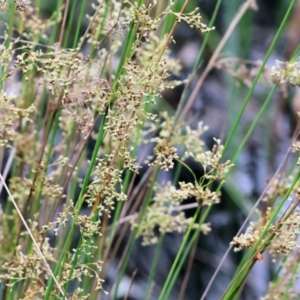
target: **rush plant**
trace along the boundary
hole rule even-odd
[[[72,1],[58,0],[46,12],[46,1],[8,0],[1,2],[0,8],[4,23],[0,48],[0,188],[2,205],[0,209],[0,299],[91,299],[128,297],[134,278],[134,273],[124,295],[121,285],[136,243],[155,246],[154,258],[149,263],[144,299],[172,299],[172,290],[187,259],[203,234],[208,236],[214,227],[207,219],[212,208],[219,204],[224,184],[231,186],[230,177],[245,145],[264,114],[277,87],[289,84],[300,87],[298,48],[289,63],[277,62],[271,71],[266,64],[280,36],[295,3],[291,2],[263,61],[252,65],[252,72],[239,72],[233,60],[221,58],[221,51],[239,22],[249,10],[258,9],[254,0],[245,1],[232,21],[225,34],[214,47],[210,39],[216,40],[214,22],[222,1],[218,0],[213,14],[207,22],[194,1],[185,0],[167,1],[124,0]],[[263,261],[264,253],[269,250],[273,260],[282,262],[265,299],[276,299],[274,295],[287,295],[293,288],[298,270],[299,187],[298,139],[299,131],[298,126],[286,156],[294,152],[294,164],[288,165],[282,164],[247,217],[243,227],[232,240],[231,245],[236,252],[247,248],[231,282],[223,294],[222,299],[237,299],[254,264]],[[204,83],[206,77],[213,68],[223,69],[236,79],[248,86],[248,92],[234,120],[230,120],[225,137],[215,135],[209,148],[205,135],[210,129],[200,120],[191,124],[187,115]],[[182,69],[181,63],[171,52],[175,30],[183,22],[201,35],[202,45],[194,68],[187,78],[179,80]],[[175,232],[181,234],[182,238],[167,276],[157,292],[151,290],[165,236]],[[272,88],[243,138],[239,140],[237,129],[257,85],[262,77],[273,80]],[[169,109],[163,98],[164,93],[180,86],[185,87],[176,110]],[[211,58],[197,76],[207,46],[215,48]],[[250,216],[261,201],[268,207],[259,211],[256,221]],[[185,169],[193,181],[179,181],[178,174]],[[175,173],[172,183],[160,180],[160,174]],[[112,283],[107,280],[115,261],[119,263]],[[202,168],[203,173],[199,178],[190,165],[190,161]],[[204,300],[220,268],[220,264],[203,294]],[[194,208],[192,217],[186,217],[185,210]],[[183,300],[186,287],[183,283],[180,295]],[[233,152],[231,147],[237,140],[239,145]],[[123,256],[115,258],[121,250]]]

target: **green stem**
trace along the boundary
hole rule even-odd
[[[106,117],[107,111],[106,114],[102,117],[102,121],[94,150],[93,151],[92,156],[83,184],[78,200],[75,207],[75,214],[67,236],[62,250],[54,271],[54,275],[56,276],[61,273],[62,269],[62,265],[64,264],[65,258],[72,241],[75,229],[75,224],[77,220],[78,215],[81,209],[84,199],[83,197],[87,187],[94,165],[95,165],[98,152],[103,140],[105,132],[104,133],[104,128],[107,120]],[[48,300],[52,291],[54,282],[51,277],[48,282],[45,296],[44,300]],[[73,267],[74,269],[74,264]]]
[[[282,32],[290,14],[294,5],[296,0],[292,0],[290,5],[280,25],[279,29],[278,29],[274,38],[261,65],[256,76],[255,77],[251,87],[244,101],[241,109],[229,133],[225,143],[224,145],[224,149],[223,153],[225,153],[231,141],[238,126],[242,116],[249,102],[254,91],[254,89],[264,69],[267,62],[270,57],[275,46]]]

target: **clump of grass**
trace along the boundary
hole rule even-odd
[[[268,71],[265,66],[295,1],[293,1],[263,62],[255,65],[255,73],[236,73],[233,66],[216,60],[228,37],[247,9],[256,9],[254,1],[246,1],[235,18],[199,80],[194,91],[190,94],[190,84],[195,76],[210,34],[215,29],[213,25],[217,10],[208,24],[204,22],[198,8],[187,10],[188,0],[165,3],[154,1],[97,1],[87,15],[85,0],[80,5],[75,1],[58,1],[51,17],[42,17],[42,0],[34,4],[24,0],[4,2],[1,7],[8,20],[0,50],[1,68],[0,119],[0,156],[3,162],[0,190],[5,189],[8,195],[0,212],[1,268],[0,278],[3,282],[1,291],[3,299],[97,299],[99,295],[108,294],[113,300],[120,292],[120,285],[136,239],[142,237],[144,245],[157,244],[144,297],[150,297],[152,280],[154,276],[163,239],[166,234],[177,232],[183,233],[183,239],[167,278],[159,293],[159,299],[168,299],[182,266],[201,232],[208,235],[212,225],[206,221],[212,206],[220,202],[221,190],[239,155],[280,82],[299,86],[298,61],[294,59],[283,67],[279,64],[272,74],[276,84],[235,153],[226,153],[261,74]],[[232,282],[223,295],[223,299],[233,299],[238,296],[251,269],[256,261],[263,261],[264,250],[271,249],[274,260],[280,254],[287,258],[285,268],[289,270],[298,246],[296,242],[299,214],[296,208],[299,200],[297,182],[299,175],[295,163],[286,173],[282,173],[271,182],[257,204],[263,199],[268,206],[256,223],[251,223],[245,233],[239,232],[232,243],[237,249],[248,248]],[[209,150],[202,137],[207,128],[201,121],[196,127],[185,123],[187,111],[191,106],[209,71],[221,64],[234,76],[248,85],[250,89],[223,145],[220,138],[215,136],[213,148]],[[176,26],[183,21],[206,37],[193,72],[188,80],[178,81],[172,79],[172,75],[180,75],[181,63],[170,55],[170,45],[175,42],[173,37]],[[156,108],[163,92],[180,85],[185,86],[177,111],[172,115]],[[130,220],[131,232],[113,284],[105,287],[105,280]],[[183,167],[192,175],[193,182],[177,181],[160,184],[157,179],[160,172],[175,169],[178,174]],[[270,286],[269,296],[281,291],[282,281],[290,289],[295,279],[284,274]],[[185,199],[194,199],[195,214],[190,218],[185,218]],[[150,167],[141,180],[145,186],[133,188],[135,179],[144,165]],[[186,159],[191,159],[203,168],[203,175],[198,179]],[[288,199],[293,199],[287,210],[281,214],[283,206]],[[85,32],[79,36],[83,20],[88,20]],[[153,155],[138,155],[142,148],[147,153],[153,151]],[[75,11],[79,7],[79,23],[75,19]],[[219,184],[218,189],[212,189],[215,182]],[[75,34],[70,33],[75,25]],[[293,149],[299,151],[294,142]]]

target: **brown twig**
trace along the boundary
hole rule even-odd
[[[63,20],[61,28],[59,41],[58,44],[58,48],[59,50],[62,46],[62,42],[64,37],[65,30],[65,26],[67,18],[69,8],[70,0],[67,0],[66,3],[65,7],[64,12]]]
[[[136,275],[137,273],[137,268],[133,273],[131,279],[130,284],[128,288],[127,292],[124,298],[124,300],[127,300],[129,296],[130,292],[131,289]]]
[[[193,247],[189,257],[189,259],[186,272],[185,273],[183,281],[181,285],[180,294],[179,292],[178,300],[182,300],[186,299],[184,297],[188,282],[188,281],[191,271],[195,257],[197,251],[198,243],[200,236],[200,234],[198,234],[193,245]]]

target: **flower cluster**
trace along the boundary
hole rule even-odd
[[[164,235],[168,233],[177,232],[181,233],[185,231],[193,219],[186,219],[184,212],[176,210],[176,209],[180,204],[183,199],[177,197],[173,197],[175,189],[176,188],[169,183],[162,186],[155,185],[155,195],[153,198],[153,203],[147,207],[145,214],[140,221],[138,216],[131,222],[132,226],[132,229],[137,229],[137,237],[142,236],[143,240],[142,244],[145,245],[155,244],[158,242],[158,238],[155,233],[155,230],[158,229],[160,234]],[[206,235],[210,230],[209,224],[202,224],[201,231]],[[193,228],[196,229],[198,225],[194,223]]]
[[[61,7],[58,11],[53,13],[51,17],[42,19],[38,17],[38,14],[36,10],[32,5],[31,1],[27,0],[14,0],[15,4],[15,9],[19,18],[18,19],[18,25],[14,28],[19,35],[26,39],[30,41],[34,41],[38,35],[44,40],[46,40],[50,37],[47,36],[48,32],[48,29],[56,23],[61,21],[61,15],[60,10],[63,8]]]
[[[134,23],[138,25],[138,38],[143,38],[147,39],[149,33],[154,31],[157,29],[160,18],[154,18],[156,19],[151,18],[151,12],[157,3],[157,1],[155,0],[147,6],[143,3],[139,8],[137,4],[135,5],[131,4],[131,2],[127,0],[123,1],[129,4],[133,9],[131,19],[132,19]]]
[[[14,260],[12,261],[1,262],[0,267],[0,281],[9,280],[8,287],[13,287],[17,284],[25,280],[33,280],[35,283],[34,288],[29,292],[25,294],[25,299],[32,299],[36,297],[43,297],[45,293],[45,287],[41,284],[41,276],[48,275],[48,270],[41,256],[37,253],[35,248],[32,249],[31,253],[24,254],[22,250],[22,246],[18,245],[15,249],[15,253]],[[31,230],[36,238],[40,248],[44,256],[50,261],[55,261],[54,256],[54,249],[50,247],[49,240],[48,238],[42,240],[42,237],[37,230],[38,224],[37,222],[30,222]],[[32,294],[34,294],[33,298],[28,297]]]
[[[207,187],[200,184],[195,184],[182,182],[178,182],[180,187],[178,190],[173,190],[171,193],[171,197],[174,199],[180,199],[182,200],[191,198],[195,198],[198,203],[204,205],[210,205],[215,204],[220,202],[220,197],[221,193],[220,192],[212,191]]]
[[[270,245],[269,253],[273,256],[274,260],[278,254],[288,254],[294,250],[300,248],[300,246],[297,242],[297,238],[300,232],[299,228],[300,224],[300,213],[299,209],[294,210],[285,221],[283,220],[272,226],[268,231],[273,232],[275,236]]]
[[[121,1],[114,0],[107,2],[103,3],[101,0],[97,0],[98,4],[92,3],[91,5],[93,10],[95,11],[94,15],[88,15],[86,16],[90,24],[90,29],[86,36],[87,42],[89,44],[92,46],[93,51],[95,51],[102,46],[101,44],[103,41],[103,36],[110,36],[113,42],[110,46],[110,55],[116,55],[123,45],[124,37],[125,32],[128,30],[128,26],[130,21],[130,17],[132,13],[132,9],[122,5]],[[109,10],[109,18],[103,18],[103,16],[107,14]],[[108,52],[104,59],[104,62],[107,58]]]
[[[172,146],[165,140],[160,140],[154,149],[154,153],[156,156],[155,160],[151,163],[149,165],[151,166],[158,165],[160,166],[162,170],[167,171],[171,168],[171,170],[174,166],[174,164],[173,160],[177,160],[179,157],[176,148]]]
[[[292,300],[299,299],[300,293],[297,287],[299,268],[300,251],[297,250],[283,262],[281,266],[282,271],[279,279],[275,282],[270,282],[268,292],[265,296],[260,298],[260,300],[279,300],[284,299],[287,294],[288,290],[288,298]]]
[[[202,22],[202,18],[199,12],[199,8],[197,6],[197,8],[190,12],[189,13],[181,14],[172,11],[168,11],[173,14],[177,17],[177,21],[180,22],[183,20],[184,21],[192,28],[194,27],[197,29],[201,30],[202,33],[207,33],[213,30],[215,30],[215,27],[209,27],[204,23]]]
[[[271,75],[274,81],[274,82],[283,83],[288,83],[292,85],[293,86],[300,86],[300,63],[299,59],[294,62],[288,62],[276,61],[276,66],[272,68],[272,70]]]
[[[32,105],[27,108],[19,108],[15,102],[17,97],[8,95],[7,93],[2,90],[0,93],[0,120],[1,118],[0,127],[0,147],[9,147],[12,140],[14,140],[17,135],[17,129],[16,127],[18,123],[20,117],[25,118],[23,119],[31,123],[31,118],[32,114],[36,112],[36,109],[34,105]]]
[[[216,143],[213,147],[211,151],[200,152],[195,155],[194,157],[195,161],[200,162],[204,169],[205,173],[204,177],[207,179],[212,180],[218,180],[222,183],[226,182],[225,181],[225,177],[228,172],[233,165],[229,160],[223,163],[220,162],[223,155],[223,151],[224,147],[219,139],[214,139]]]
[[[300,222],[300,213],[299,209],[296,209],[287,214],[283,214],[281,218],[276,222],[272,225],[268,227],[268,236],[264,237],[261,241],[259,246],[261,250],[269,249],[269,252],[273,258],[273,261],[276,261],[276,256],[279,254],[287,255],[295,250],[300,248],[300,246],[297,242],[297,238],[300,232],[299,230]],[[233,251],[239,251],[245,248],[253,248],[254,246],[258,246],[257,243],[260,238],[262,233],[264,232],[269,220],[271,219],[272,210],[270,206],[266,212],[265,216],[264,225],[257,226],[253,221],[250,224],[245,233],[233,238],[233,241],[229,244],[236,246]]]
[[[240,236],[236,237],[234,237],[232,243],[231,241],[230,245],[235,246],[234,251],[236,252],[240,251],[245,248],[251,248],[255,245],[259,238],[259,230],[256,229],[256,226],[252,221],[244,234],[243,232]]]
[[[107,162],[103,159],[98,159],[98,163],[94,170],[93,175],[95,179],[88,187],[87,191],[84,197],[89,206],[92,207],[96,203],[98,203],[97,209],[99,216],[104,212],[110,217],[112,212],[115,207],[115,201],[125,201],[127,198],[126,194],[123,193],[122,188],[122,175],[123,171],[113,167],[107,165]],[[99,202],[100,198],[102,200]]]
[[[67,94],[69,89],[75,81],[81,81],[86,75],[83,71],[86,64],[82,57],[77,56],[78,49],[74,49],[62,50],[44,53],[42,50],[33,51],[29,46],[23,49],[22,54],[18,54],[14,63],[14,68],[19,68],[23,71],[26,80],[30,80],[28,76],[26,76],[32,69],[42,73],[43,82],[39,82],[45,84],[50,92],[59,92],[62,88]]]
[[[224,70],[230,74],[235,80],[236,85],[240,85],[241,82],[250,88],[252,84],[254,79],[257,75],[261,66],[262,62],[260,61],[242,60],[244,59],[233,57],[224,57],[226,58],[221,58],[216,61],[215,67],[221,70]],[[271,82],[270,73],[270,67],[264,67],[260,79],[267,83]]]

